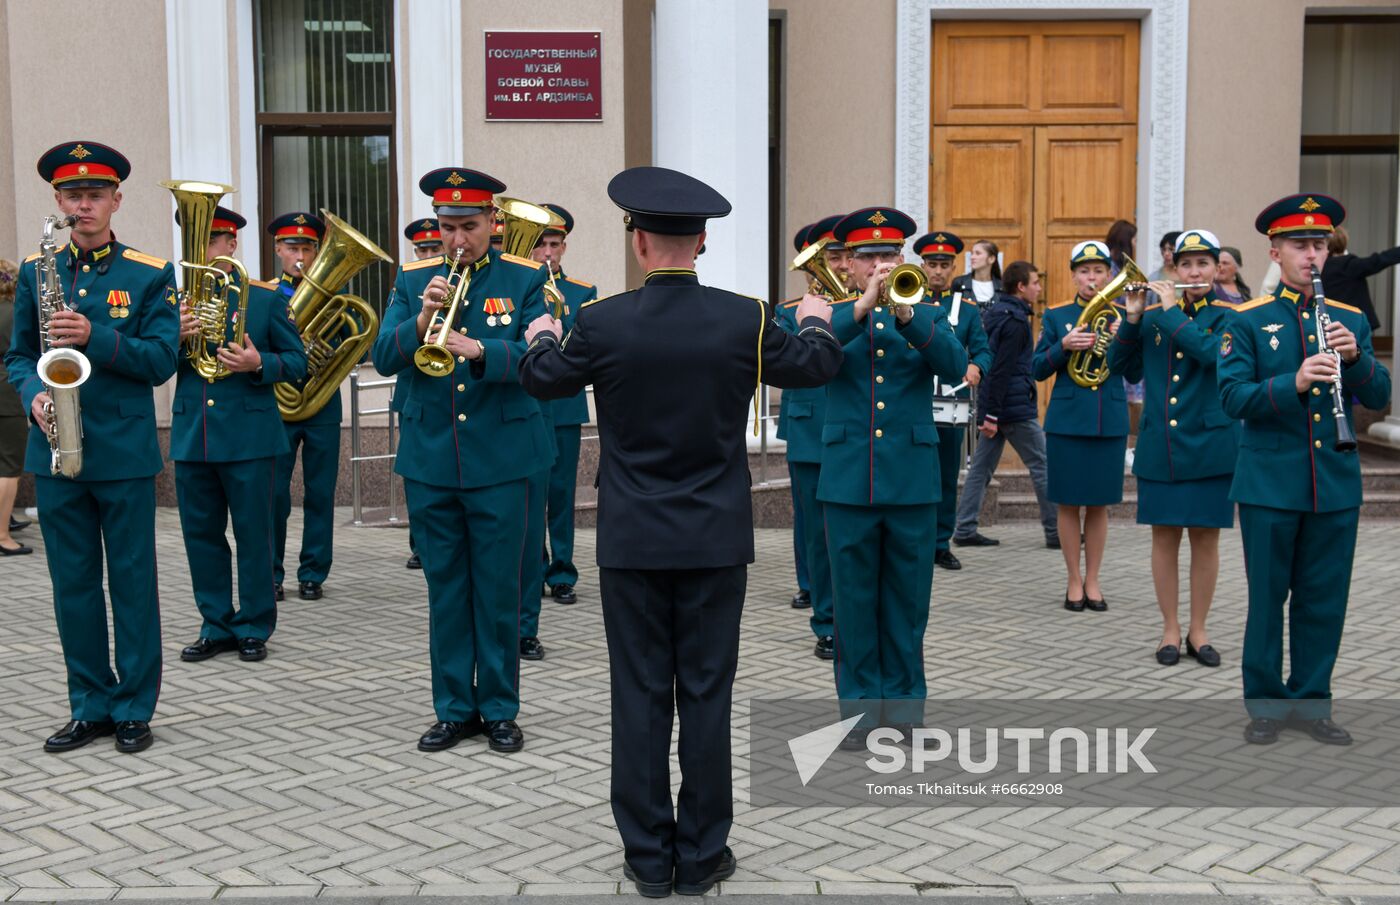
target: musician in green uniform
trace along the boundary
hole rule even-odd
[[[1281,281],[1273,294],[1231,306],[1219,345],[1219,389],[1224,412],[1243,421],[1239,455],[1230,496],[1238,505],[1249,589],[1242,672],[1249,721],[1245,741],[1262,745],[1274,742],[1285,725],[1294,724],[1324,744],[1351,744],[1351,735],[1332,720],[1331,677],[1343,631],[1362,496],[1362,482],[1357,452],[1343,441],[1351,431],[1353,398],[1369,409],[1381,409],[1391,401],[1391,374],[1374,356],[1370,327],[1361,309],[1318,297],[1329,234],[1346,216],[1341,203],[1317,193],[1287,196],[1264,209],[1255,227],[1271,240],[1270,258],[1281,267]],[[1285,676],[1283,640],[1286,604],[1290,661]]]
[[[1163,635],[1155,655],[1162,666],[1178,663],[1184,641],[1186,654],[1208,668],[1220,665],[1220,655],[1209,642],[1206,621],[1218,577],[1220,529],[1234,526],[1234,506],[1228,495],[1238,449],[1238,423],[1221,409],[1215,372],[1222,324],[1227,315],[1223,307],[1211,305],[1221,244],[1213,233],[1205,230],[1186,230],[1175,240],[1174,259],[1177,276],[1190,286],[1178,300],[1173,282],[1153,282],[1150,287],[1157,300],[1152,306],[1143,292],[1125,295],[1125,319],[1108,354],[1117,371],[1142,370],[1145,401],[1140,420],[1133,467],[1138,489],[1137,523],[1152,526],[1152,571],[1157,600],[1163,616]],[[1178,558],[1184,528],[1188,532],[1191,546],[1189,628],[1183,635],[1178,616]]]
[[[545,565],[544,583],[552,600],[567,605],[576,602],[577,569],[573,561],[576,483],[581,441],[581,428],[590,418],[586,392],[581,392],[574,397],[541,403],[547,410],[547,420],[552,421],[557,457],[551,470],[548,485],[547,516],[548,540],[544,551]],[[565,222],[562,229],[547,229],[532,253],[533,259],[553,269],[557,287],[564,295],[561,323],[566,333],[570,330],[580,308],[597,297],[597,288],[593,284],[565,275],[561,262],[567,250],[567,238],[574,228],[574,218],[568,210],[558,204],[548,203],[543,206],[558,215]],[[522,634],[531,634],[522,627]]]
[[[443,256],[443,247],[440,229],[436,218],[424,218],[411,223],[405,227],[404,234],[412,245],[413,260],[422,260]],[[391,403],[393,410],[401,416],[403,403],[407,394],[405,373],[401,371],[395,383]],[[422,566],[410,522],[409,535],[410,556],[406,563],[408,569],[421,570]]]
[[[331,569],[334,527],[334,503],[340,455],[342,408],[341,390],[337,389],[327,404],[311,417],[298,421],[284,421],[289,450],[278,456],[274,504],[274,570],[276,599],[282,600],[288,519],[291,511],[291,480],[299,450],[302,461],[303,487],[303,531],[297,570],[298,596],[305,601],[323,597],[323,585]],[[273,219],[266,229],[274,238],[274,250],[282,268],[275,291],[289,301],[301,283],[303,271],[315,260],[325,229],[324,221],[309,212],[293,211]]]
[[[287,451],[287,439],[273,390],[277,381],[299,379],[306,374],[306,356],[301,338],[275,285],[255,280],[243,286],[234,275],[230,286],[247,293],[246,314],[240,312],[237,294],[228,294],[217,345],[202,339],[200,314],[186,305],[181,311],[182,352],[172,410],[170,459],[175,463],[177,500],[196,603],[203,619],[199,638],[180,652],[182,661],[204,661],[222,652],[237,650],[242,661],[260,661],[266,658],[266,643],[276,625],[272,551],[272,493],[277,456]],[[208,260],[234,256],[245,218],[220,206],[211,221]],[[231,518],[237,547],[239,607],[234,611],[232,558],[225,534]],[[230,274],[233,266],[221,261],[214,266]],[[197,276],[186,277],[187,295]]]
[[[945,230],[934,230],[916,240],[912,249],[920,257],[928,285],[926,298],[947,320],[968,353],[969,363],[956,391],[948,383],[940,381],[935,391],[935,421],[939,435],[939,467],[941,482],[941,495],[938,506],[935,564],[948,570],[959,570],[962,564],[949,548],[956,523],[959,474],[966,459],[965,448],[967,426],[971,418],[971,389],[977,387],[990,366],[992,355],[977,300],[970,292],[950,288],[954,261],[965,245],[959,237]]]
[[[60,235],[51,260],[37,254],[24,261],[18,278],[13,338],[4,363],[31,420],[25,468],[33,474],[54,597],[55,614],[67,672],[71,721],[45,742],[45,751],[64,753],[114,733],[117,751],[132,753],[147,749],[154,740],[149,727],[158,695],[162,660],[155,557],[155,476],[164,467],[157,439],[153,389],[176,373],[179,326],[174,270],[169,263],[116,242],[110,220],[123,201],[119,186],[131,171],[128,159],[110,147],[88,140],[62,142],[44,153],[37,164],[41,177],[54,188],[58,211],[74,218],[67,242]],[[49,349],[73,349],[83,354],[91,371],[80,387],[81,436],[59,438],[64,448],[81,447],[81,467],[74,477],[57,474],[45,428],[51,396],[38,371],[39,358]],[[50,265],[65,308],[47,316],[41,310],[43,292],[37,264]],[[115,670],[110,655],[103,563],[111,599]]]
[[[852,251],[851,276],[860,297],[833,305],[832,329],[845,352],[841,369],[829,384],[817,497],[824,513],[834,592],[835,678],[843,715],[861,717],[843,745],[862,748],[869,731],[884,724],[908,729],[921,722],[926,689],[923,662],[923,640],[928,618],[936,536],[936,509],[941,490],[937,464],[938,435],[932,419],[933,378],[959,380],[967,369],[967,353],[945,318],[919,294],[908,304],[890,306],[886,279],[900,261],[905,240],[916,229],[912,218],[889,207],[870,207],[849,214],[835,226],[834,236]]]
[[[1124,361],[1125,371],[1116,371],[1105,350],[1093,359],[1101,380],[1084,387],[1070,377],[1070,363],[1075,352],[1087,352],[1102,340],[1088,324],[1079,324],[1081,313],[1110,279],[1109,251],[1101,241],[1080,242],[1071,252],[1070,266],[1076,291],[1075,299],[1047,308],[1042,319],[1042,331],[1033,356],[1032,373],[1036,380],[1055,379],[1044,423],[1047,443],[1047,495],[1058,507],[1058,527],[1068,577],[1063,607],[1074,612],[1108,610],[1099,579],[1107,539],[1109,506],[1122,501],[1128,422],[1124,377],[1135,384],[1141,377],[1141,362]],[[1116,334],[1122,307],[1115,302],[1106,315],[1107,332]],[[1084,565],[1081,572],[1081,535]]]
[[[418,740],[419,750],[440,751],[485,732],[492,751],[511,752],[523,749],[524,737],[518,725],[521,556],[539,559],[539,547],[524,550],[527,478],[549,464],[553,448],[538,404],[521,389],[518,375],[525,325],[543,313],[544,266],[489,248],[495,193],[506,188],[498,179],[463,167],[432,170],[419,181],[438,215],[446,257],[422,260],[399,269],[372,356],[377,371],[388,376],[407,372],[402,435],[394,470],[404,478],[407,501],[428,585],[430,662],[436,723]],[[434,375],[419,369],[417,351],[426,343],[436,343]],[[444,328],[453,295],[460,291],[465,297]]]

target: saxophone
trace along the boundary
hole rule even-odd
[[[43,408],[45,419],[44,427],[51,451],[51,474],[75,479],[83,469],[80,387],[91,376],[91,366],[87,356],[75,349],[66,347],[54,348],[49,336],[50,320],[59,311],[69,310],[58,278],[54,229],[71,227],[77,217],[45,217],[36,269],[40,342],[43,350],[36,367],[39,378],[45,384],[50,400]]]

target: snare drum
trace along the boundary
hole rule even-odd
[[[938,425],[961,427],[969,426],[971,422],[971,400],[957,398],[956,393],[965,387],[965,383],[950,387],[935,378],[932,411],[934,423]]]

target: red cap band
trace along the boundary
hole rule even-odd
[[[891,244],[902,245],[905,238],[900,230],[886,226],[882,227],[867,227],[853,230],[849,232],[845,240],[846,246],[853,246],[873,244]]]
[[[457,189],[448,188],[436,190],[433,195],[433,203],[437,206],[456,206],[485,207],[490,206],[494,195],[490,190],[476,189]]]
[[[275,235],[275,239],[291,237],[300,237],[309,238],[319,242],[319,237],[315,229],[308,225],[290,225],[278,229]]]
[[[94,163],[74,163],[61,166],[55,169],[50,183],[56,186],[68,181],[101,179],[116,183],[120,181],[114,169],[105,165]]]
[[[411,241],[415,243],[431,241],[441,241],[441,233],[437,230],[424,230],[414,234]]]
[[[1329,216],[1319,213],[1306,214],[1302,213],[1294,213],[1278,219],[1271,223],[1267,232],[1269,236],[1283,233],[1299,231],[1333,231],[1333,223]]]
[[[223,232],[232,233],[236,233],[238,228],[234,222],[222,219],[214,219],[211,226],[211,234]]]
[[[952,246],[947,244],[934,243],[924,247],[920,254],[923,258],[933,255],[951,255],[955,256],[957,253]]]

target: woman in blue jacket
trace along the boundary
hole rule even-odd
[[[1237,457],[1239,426],[1221,407],[1215,371],[1228,308],[1212,304],[1221,245],[1215,235],[1205,230],[1189,230],[1178,236],[1173,254],[1177,275],[1185,283],[1204,284],[1209,288],[1187,289],[1179,301],[1170,282],[1151,283],[1155,305],[1138,295],[1126,300],[1124,322],[1109,353],[1113,368],[1143,372],[1145,397],[1133,467],[1138,489],[1137,522],[1152,526],[1152,572],[1157,599],[1163,615],[1163,635],[1155,656],[1161,665],[1178,663],[1183,636],[1178,617],[1178,558],[1184,528],[1189,534],[1191,550],[1190,581],[1190,624],[1184,639],[1187,654],[1205,666],[1219,666],[1221,657],[1209,643],[1205,624],[1219,572],[1219,529],[1234,527],[1234,506],[1228,497]]]
[[[1107,539],[1107,507],[1122,501],[1124,466],[1128,428],[1128,412],[1123,377],[1134,383],[1141,378],[1141,362],[1119,372],[1109,360],[1110,378],[1100,385],[1082,387],[1069,378],[1068,367],[1071,354],[1094,346],[1095,334],[1086,326],[1078,326],[1079,315],[1110,278],[1110,253],[1105,243],[1087,240],[1073,247],[1070,264],[1077,297],[1046,309],[1042,322],[1042,332],[1033,357],[1033,375],[1038,381],[1055,377],[1045,421],[1048,471],[1048,497],[1058,506],[1058,531],[1067,570],[1067,588],[1063,606],[1072,611],[1104,611],[1108,608],[1098,579]],[[1083,539],[1083,573],[1080,569],[1081,534]],[[1116,316],[1109,325],[1116,332],[1119,322]]]

